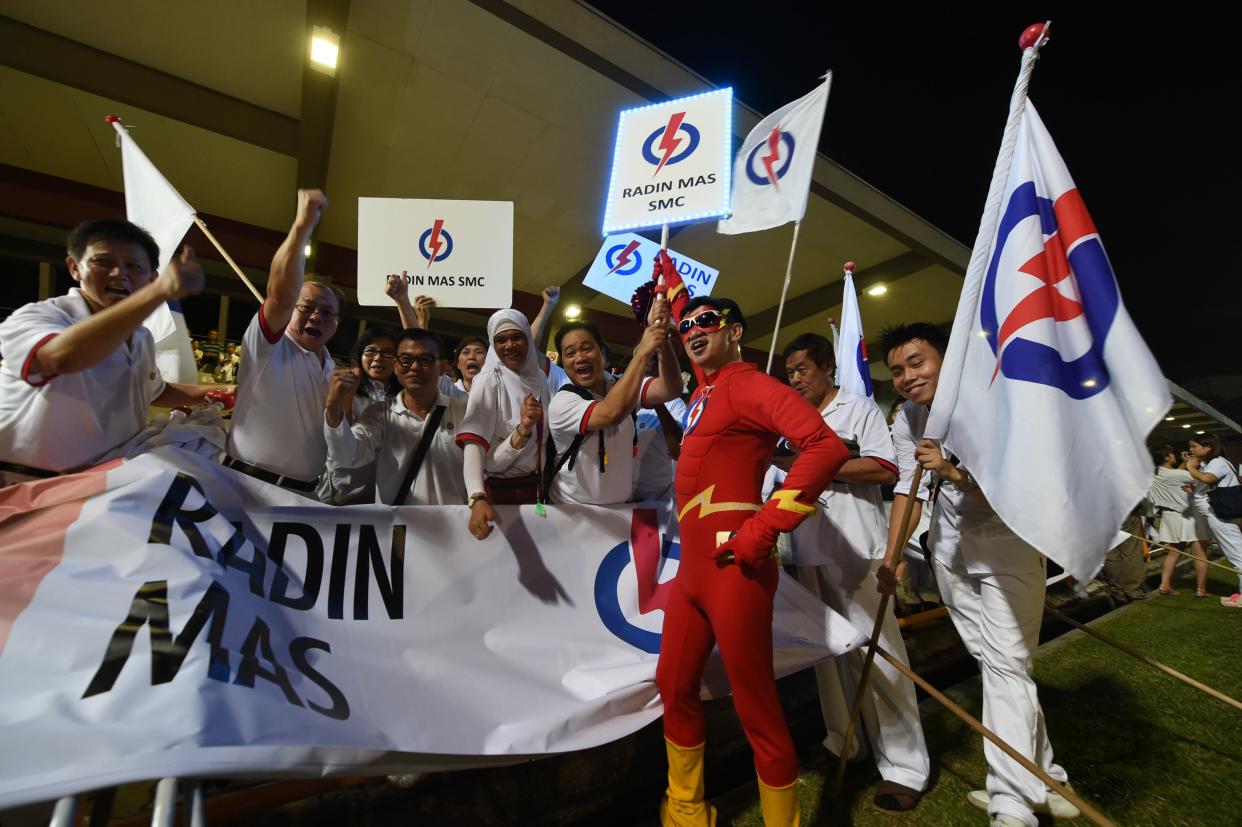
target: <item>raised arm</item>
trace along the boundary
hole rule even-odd
[[[546,334],[548,325],[559,300],[560,286],[548,286],[542,291],[543,303],[539,312],[531,323],[532,341],[532,346],[537,347],[540,351],[544,350],[546,343]]]
[[[273,257],[269,273],[266,296],[262,308],[266,330],[282,332],[289,323],[302,287],[305,271],[305,247],[328,204],[328,200],[322,191],[315,189],[299,189],[297,193],[297,212],[293,223],[286,237]]]
[[[187,244],[155,278],[120,301],[96,312],[48,340],[34,351],[28,372],[46,375],[81,372],[99,364],[128,339],[131,335],[157,307],[165,302],[201,292],[204,284],[204,273],[191,248]],[[92,265],[69,259],[70,270]]]
[[[666,335],[658,350],[658,375],[647,388],[645,402],[649,408],[672,400],[680,396],[684,386],[680,366],[671,337]],[[670,316],[670,311],[666,298],[662,295],[657,295],[649,314],[649,324],[655,324],[667,332]]]
[[[604,399],[590,408],[586,425],[586,431],[596,431],[616,425],[634,410],[644,380],[646,362],[655,350],[664,346],[667,339],[667,331],[664,326],[652,324],[646,328],[635,350],[633,357],[623,375],[609,390]]]

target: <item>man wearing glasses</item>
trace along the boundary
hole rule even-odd
[[[656,679],[665,707],[663,718],[670,777],[660,816],[664,825],[702,825],[715,822],[704,796],[703,766],[705,731],[700,695],[702,672],[714,645],[718,645],[733,692],[735,707],[753,749],[764,822],[767,826],[799,824],[796,757],[779,702],[773,668],[772,615],[780,567],[773,554],[778,533],[790,531],[815,511],[816,500],[849,456],[845,448],[812,405],[791,388],[742,361],[740,342],[747,324],[739,306],[730,299],[701,296],[690,300],[667,254],[659,254],[656,273],[679,321],[678,330],[699,382],[687,412],[674,486],[681,537],[680,566],[666,605]],[[783,435],[799,452],[782,487],[763,503],[760,487],[777,441]]]
[[[299,190],[296,218],[271,263],[266,298],[242,337],[246,356],[239,367],[237,401],[224,465],[301,494],[312,495],[325,464],[327,451],[322,434],[322,418],[330,380],[335,366],[325,347],[337,329],[340,311],[339,298],[329,284],[304,281],[306,244],[329,201],[320,190]]]
[[[123,453],[122,447],[145,427],[149,405],[170,406],[202,404],[214,387],[165,383],[155,365],[153,336],[141,323],[161,303],[202,292],[205,276],[190,247],[185,247],[157,274],[158,246],[148,233],[128,221],[101,219],[84,222],[68,234],[66,266],[78,285],[66,294],[20,307],[0,327],[0,485],[50,476],[99,463]]]
[[[462,454],[455,441],[458,425],[466,413],[467,399],[450,397],[441,390],[439,364],[441,344],[433,334],[414,327],[403,332],[398,343],[395,377],[403,390],[390,401],[371,405],[352,426],[347,420],[345,407],[358,381],[357,372],[348,368],[333,372],[325,406],[323,432],[327,443],[329,468],[357,468],[375,461],[376,501],[388,505],[427,505],[466,504]]]

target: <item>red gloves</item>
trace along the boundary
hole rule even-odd
[[[766,561],[774,556],[777,531],[760,526],[758,520],[753,518],[745,522],[740,530],[730,539],[716,548],[712,554],[713,558],[727,562],[735,562],[747,570],[755,570],[761,567]]]
[[[219,403],[225,411],[231,409],[235,406],[236,396],[236,392],[223,389],[213,389],[208,391],[204,395],[204,399],[209,403]]]

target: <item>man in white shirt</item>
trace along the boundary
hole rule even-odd
[[[322,425],[328,385],[335,366],[325,347],[337,328],[340,312],[339,296],[329,284],[304,280],[305,246],[329,201],[320,190],[299,190],[296,218],[271,263],[266,298],[244,334],[242,347],[246,355],[239,366],[237,400],[228,446],[227,466],[299,493],[311,495],[325,466],[327,452]]]
[[[149,234],[127,221],[103,219],[84,222],[68,234],[66,266],[78,285],[62,296],[22,306],[0,325],[0,449],[0,480],[11,482],[54,475],[114,458],[125,443],[146,427],[148,407],[202,404],[213,387],[165,383],[155,365],[153,336],[141,323],[159,304],[201,292],[205,275],[188,245],[157,275],[158,247]]]
[[[887,531],[880,486],[897,480],[896,456],[883,414],[872,399],[844,391],[833,384],[835,357],[831,342],[821,335],[810,333],[797,336],[782,352],[790,385],[820,411],[825,422],[851,450],[851,456],[819,498],[817,511],[789,536],[800,582],[868,636],[873,627],[882,600],[871,584],[884,556]],[[863,708],[863,721],[882,780],[873,802],[883,810],[901,812],[916,806],[928,784],[930,764],[921,725],[914,685],[889,663],[876,659]],[[827,736],[823,745],[831,752],[840,754],[863,661],[863,652],[855,652],[815,668]],[[908,665],[908,656],[897,622],[890,611],[882,628],[880,644]],[[793,455],[786,453],[771,473],[772,487],[779,487]]]
[[[345,409],[359,378],[351,368],[335,371],[328,393],[324,418],[324,435],[327,442],[329,468],[356,468],[375,461],[376,501],[388,505],[431,505],[466,504],[462,450],[455,444],[456,431],[466,412],[467,399],[452,399],[439,389],[439,359],[442,345],[434,335],[422,329],[406,329],[398,341],[395,375],[403,390],[391,400],[372,404],[351,427]],[[414,468],[418,468],[407,491],[402,489]],[[435,430],[427,437],[429,427]]]
[[[980,664],[983,693],[982,723],[1058,781],[1067,781],[1065,770],[1052,762],[1052,751],[1030,670],[1042,620],[1046,582],[1046,558],[1011,532],[992,510],[968,470],[942,454],[938,446],[922,437],[936,390],[947,336],[932,324],[918,323],[887,329],[880,337],[895,387],[908,401],[896,417],[892,433],[900,471],[889,528],[889,543],[903,546],[910,538],[900,536],[900,524],[917,464],[927,471],[917,492],[911,525],[916,524],[923,502],[934,499],[929,544],[933,568],[946,607],[964,645]],[[983,747],[989,768],[986,790],[971,791],[967,800],[989,813],[993,827],[1037,827],[1037,812],[1068,819],[1079,815],[1078,809],[986,740]],[[899,574],[882,565],[876,575],[882,592],[893,594]]]
[[[555,457],[549,469],[549,491],[553,503],[613,504],[627,502],[633,490],[637,456],[637,439],[634,415],[638,409],[666,402],[677,396],[682,388],[681,375],[672,343],[667,336],[666,305],[662,298],[653,312],[656,321],[646,328],[621,379],[613,379],[606,369],[607,351],[597,327],[587,322],[567,324],[557,332],[556,344],[559,358],[574,387],[555,392],[547,410]],[[645,377],[646,363],[651,355],[658,354],[660,368],[658,377]]]

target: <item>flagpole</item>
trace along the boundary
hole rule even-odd
[[[669,223],[663,223],[661,231],[661,236],[660,245],[661,249],[667,252],[668,239],[669,233]]]
[[[196,224],[254,296],[259,303],[263,304],[264,298],[208,228],[206,224],[196,213],[193,220]]]
[[[794,223],[794,229],[784,282],[779,302],[777,315],[765,372],[770,373],[773,361],[785,303],[791,280],[792,269],[794,261],[800,226],[800,219]]]
[[[1242,712],[1242,702],[1175,669],[1115,639],[1103,634],[1050,606],[1045,606],[1045,612],[1055,618],[1085,633],[1198,690]]]
[[[1033,24],[1024,31],[1019,41],[1023,50],[1020,68],[1011,97],[1010,110],[976,238],[965,275],[963,289],[952,329],[960,335],[950,336],[937,387],[937,396],[941,403],[939,408],[933,403],[924,434],[925,438],[941,441],[947,433],[949,416],[955,406],[965,362],[965,353],[978,304],[983,272],[987,268],[990,248],[999,222],[1003,199],[1028,95],[1029,84],[1041,47],[1048,42],[1051,20],[1042,24]]]
[[[1023,51],[1021,65],[1011,98],[1010,111],[963,288],[954,327],[959,335],[951,336],[937,388],[940,408],[934,402],[924,437],[942,441],[949,417],[937,420],[936,412],[945,410],[946,397],[951,412],[964,365],[964,353],[978,300],[979,276],[987,263],[987,254],[998,223],[1002,197],[1009,174],[1030,80],[1041,47],[1047,42],[1050,25],[1048,20],[1041,26],[1035,24],[1025,29],[1019,41]],[[835,799],[839,796],[844,777],[844,769],[861,711],[879,637],[888,607],[889,597],[886,593],[882,598],[873,628],[870,647],[858,681],[858,687],[846,732],[832,794]],[[916,465],[914,480],[902,519],[900,537],[905,538],[923,467]],[[888,549],[883,566],[894,572],[900,547]],[[933,433],[932,424],[938,421],[942,427]]]
[[[1025,769],[1037,777],[1052,790],[1076,806],[1082,814],[1101,827],[1115,827],[1114,823],[1080,797],[1069,784],[1055,779],[1016,749],[987,728],[899,659],[883,649],[879,649],[879,654],[895,668],[923,689],[935,700],[983,737],[990,741]]]

